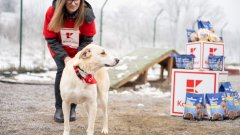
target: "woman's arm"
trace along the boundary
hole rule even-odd
[[[49,7],[46,13],[44,22],[43,35],[48,44],[50,51],[53,57],[57,57],[63,60],[64,60],[64,58],[68,56],[67,52],[64,50],[61,44],[57,39],[58,38],[57,33],[48,29],[48,26],[52,17],[53,17],[54,12],[54,8],[52,6],[50,7]]]
[[[64,58],[68,56],[67,52],[64,50],[60,42],[55,38],[45,38],[45,39],[47,42],[49,46],[54,54],[54,57],[58,57],[60,59],[64,60]]]
[[[79,44],[78,51],[80,51],[85,47],[92,42],[93,42],[93,36],[88,36],[80,35],[80,40]]]

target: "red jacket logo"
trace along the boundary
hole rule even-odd
[[[72,38],[70,37],[74,34],[72,33],[66,33],[66,37],[68,38]]]
[[[191,53],[194,57],[195,59],[195,52],[196,48],[190,48],[190,55]]]
[[[194,93],[198,93],[198,90],[197,92],[196,87],[203,81],[201,80],[187,80],[186,83],[186,92]]]
[[[209,48],[209,56],[214,56],[216,51],[217,51],[217,48]]]

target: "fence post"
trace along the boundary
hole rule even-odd
[[[21,0],[20,5],[20,48],[19,52],[20,50],[19,64],[19,70],[21,70],[22,62],[22,19],[23,5],[23,0]]]
[[[223,30],[228,24],[228,22],[225,22],[221,29],[220,36],[222,39],[223,41]]]
[[[105,0],[105,1],[102,7],[101,6],[101,11],[100,24],[100,46],[102,46],[102,27],[103,23],[102,25],[103,19],[103,10],[108,0]]]

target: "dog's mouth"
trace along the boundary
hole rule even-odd
[[[105,67],[113,67],[117,65],[119,63],[116,63],[112,65],[106,64],[105,63]]]
[[[105,64],[105,67],[112,67],[116,65],[117,64],[113,65]]]
[[[105,64],[105,67],[112,67],[118,64],[119,63],[119,59],[115,58],[115,63],[113,65]]]

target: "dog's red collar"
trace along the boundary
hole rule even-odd
[[[96,80],[92,74],[88,74],[84,77],[80,74],[79,70],[85,73],[87,72],[85,72],[77,66],[75,66],[73,67],[76,74],[81,80],[83,80],[88,84],[96,84]]]

